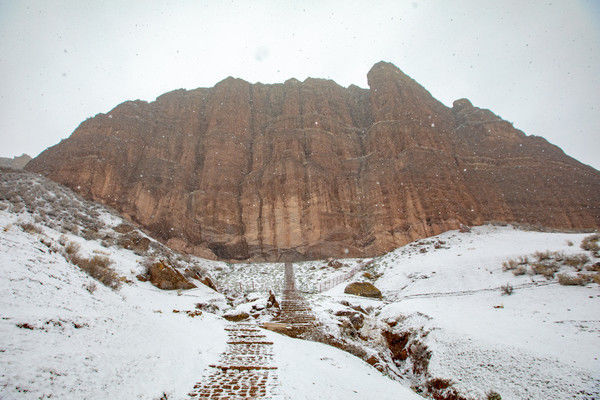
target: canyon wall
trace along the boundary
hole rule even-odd
[[[369,89],[339,86],[334,81],[309,78],[303,82],[291,79],[282,84],[253,84],[229,77],[211,88],[172,91],[157,98],[155,102],[129,101],[83,122],[69,138],[43,152],[25,168],[43,174],[91,199],[110,205],[143,226],[172,247],[206,257],[243,260],[294,260],[329,257],[378,255],[416,239],[434,235],[463,224],[475,225],[490,221],[521,222],[557,228],[598,228],[600,224],[600,172],[565,155],[562,150],[540,137],[528,136],[489,111],[475,107],[466,99],[457,100],[449,109],[392,64],[379,62],[368,73]]]

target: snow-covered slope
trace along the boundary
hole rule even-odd
[[[225,322],[220,316],[204,311],[201,315],[191,316],[179,311],[195,311],[198,303],[215,305],[219,314],[231,307],[224,296],[196,282],[199,288],[183,291],[163,291],[136,279],[148,254],[187,260],[196,266],[215,271],[226,268],[227,264],[178,255],[152,240],[148,251],[128,250],[107,239],[118,226],[127,223],[109,210],[79,198],[65,188],[37,176],[21,173],[8,179],[5,175],[0,183],[0,399],[185,399],[196,382],[205,378],[208,366],[217,362],[226,347]],[[273,399],[314,399],[326,394],[329,399],[364,399],[372,392],[382,399],[421,399],[404,385],[381,376],[371,365],[338,349],[268,333],[275,346],[275,359],[280,384]],[[81,257],[106,257],[112,261],[111,267],[122,283],[117,291],[106,287],[69,261],[65,251],[71,245]]]
[[[164,392],[176,398],[184,395],[199,374],[224,349],[223,321],[208,312],[195,318],[173,313],[172,309],[193,310],[195,303],[219,299],[220,295],[203,286],[178,296],[176,292],[159,291],[147,283],[133,286],[125,285],[117,292],[100,284],[39,241],[40,235],[27,233],[14,224],[16,217],[0,211],[0,314],[0,398],[123,399],[158,399]],[[136,256],[130,251],[112,249],[109,256],[117,261],[119,270],[136,269]]]
[[[597,399],[600,395],[600,288],[595,282],[582,286],[560,286],[556,280],[532,273],[530,265],[526,274],[516,276],[502,267],[503,261],[527,255],[531,265],[535,263],[535,252],[558,252],[559,257],[585,253],[590,259],[586,266],[593,270],[592,264],[600,260],[578,246],[586,234],[549,233],[525,231],[508,226],[483,226],[472,229],[470,233],[450,232],[405,246],[375,260],[375,269],[380,276],[374,283],[384,294],[383,301],[368,300],[368,304],[377,307],[382,325],[389,321],[395,332],[417,332],[432,354],[429,366],[429,377],[451,379],[460,393],[476,398],[484,398],[486,391],[493,390],[501,394],[503,399]],[[336,287],[313,301],[334,309],[333,303],[345,299],[355,304],[366,302],[354,296],[343,295],[343,284]],[[562,264],[558,273],[576,273],[575,269]],[[504,294],[500,287],[507,284],[514,288],[512,295]],[[595,273],[580,267],[581,273],[591,277]]]

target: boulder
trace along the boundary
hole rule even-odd
[[[226,320],[234,322],[237,322],[248,319],[250,315],[248,313],[241,311],[234,310],[226,313],[223,316]]]
[[[377,298],[381,298],[382,296],[380,290],[376,288],[373,284],[366,282],[353,282],[346,286],[344,293],[349,294],[356,295],[364,297]]]
[[[149,281],[155,286],[162,290],[192,289],[197,286],[190,282],[181,273],[174,268],[162,260],[151,265],[148,270]]]

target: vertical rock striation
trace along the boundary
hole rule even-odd
[[[600,173],[564,154],[562,150],[539,137],[527,136],[488,110],[476,108],[466,99],[457,100],[449,109],[392,64],[379,62],[368,73],[369,89],[339,86],[334,81],[310,78],[301,83],[293,78],[282,84],[253,84],[229,77],[210,89],[178,90],[160,96],[154,102],[128,101],[105,113],[84,121],[69,138],[47,150],[28,164],[26,169],[41,173],[91,199],[106,203],[142,225],[171,246],[206,257],[261,260],[287,259],[291,260],[335,256],[371,256],[385,252],[413,240],[456,228],[461,224],[477,225],[490,220],[536,224],[557,228],[596,228],[600,226]]]

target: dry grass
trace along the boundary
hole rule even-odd
[[[513,275],[518,276],[525,275],[527,272],[527,268],[524,266],[521,265],[519,266],[513,270],[512,271]]]
[[[501,291],[503,295],[510,295],[512,294],[514,289],[513,286],[508,283],[500,287]]]
[[[519,257],[518,257],[516,261],[517,261],[518,265],[525,265],[529,264],[529,258],[526,256],[521,256]]]
[[[566,265],[576,268],[580,270],[583,265],[584,265],[591,260],[590,259],[587,255],[583,254],[576,254],[578,255],[566,256],[563,262]]]
[[[502,267],[505,272],[510,270],[514,270],[519,265],[518,261],[512,259],[508,259],[502,263]]]
[[[598,262],[592,265],[587,266],[586,269],[587,271],[600,272],[600,262]]]
[[[534,255],[539,262],[545,261],[546,260],[550,260],[552,257],[553,253],[549,251],[539,252],[541,251],[536,251],[534,254]]]
[[[563,274],[558,274],[558,282],[560,285],[571,286],[584,286],[588,281],[588,280],[585,276],[581,275],[576,275],[578,276]]]
[[[73,255],[74,255],[79,252],[81,246],[77,243],[71,241],[66,244],[64,249],[65,249],[66,254],[70,256]]]
[[[38,234],[42,233],[42,232],[41,228],[34,224],[30,223],[17,223],[18,226],[25,232],[32,234]]]
[[[599,257],[600,255],[600,234],[594,234],[589,236],[588,236],[583,239],[580,246],[583,250],[589,251],[593,253],[595,257]]]
[[[116,289],[120,288],[121,284],[119,277],[116,273],[110,266],[112,262],[108,257],[96,255],[90,258],[80,257],[74,254],[70,257],[70,261],[91,276],[106,286],[112,289]]]
[[[560,269],[559,265],[554,262],[548,262],[544,263],[540,262],[532,263],[532,269],[534,274],[538,274],[550,279],[554,278],[554,274]]]
[[[429,392],[442,390],[447,388],[453,385],[453,383],[450,379],[434,378],[429,380],[426,383],[426,387]]]

